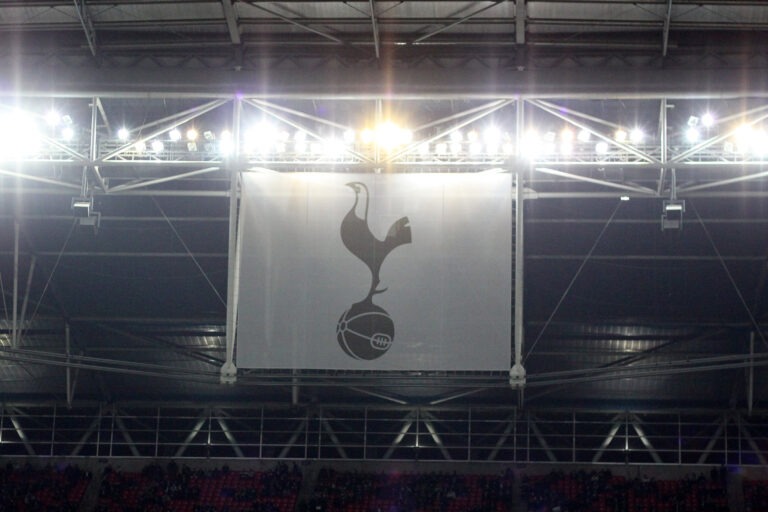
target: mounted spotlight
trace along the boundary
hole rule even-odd
[[[694,127],[699,125],[700,119],[699,117],[695,116],[690,116],[686,124],[690,127]]]
[[[661,218],[661,227],[662,231],[669,230],[678,230],[682,229],[683,214],[685,211],[685,200],[671,199],[669,200],[665,200],[663,204],[663,210]]]
[[[93,205],[93,197],[77,197],[72,199],[71,205],[74,216],[78,218],[88,217],[91,213]]]

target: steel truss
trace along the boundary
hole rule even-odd
[[[674,411],[529,410],[514,408],[369,406],[361,409],[346,406],[292,407],[281,405],[183,405],[167,403],[90,403],[69,407],[64,404],[3,404],[0,416],[0,456],[85,457],[313,459],[457,461],[517,463],[639,464],[678,465],[724,464],[765,466],[768,453],[768,412],[760,412],[692,410]]]

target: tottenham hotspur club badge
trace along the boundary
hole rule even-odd
[[[369,192],[367,186],[359,181],[346,184],[355,192],[355,200],[352,207],[342,220],[340,232],[342,241],[346,248],[369,268],[371,275],[371,284],[366,297],[362,300],[351,305],[342,315],[337,324],[336,333],[338,342],[346,354],[355,359],[372,360],[382,356],[392,345],[395,334],[394,322],[387,311],[373,303],[373,296],[385,292],[388,288],[378,289],[380,269],[387,255],[399,246],[411,243],[411,229],[408,217],[402,217],[391,225],[384,240],[377,239],[368,226]],[[364,210],[363,217],[358,216],[357,208],[361,206]]]

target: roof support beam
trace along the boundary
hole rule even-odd
[[[502,2],[497,1],[476,10],[460,19],[446,25],[422,36],[413,41],[413,44],[417,44],[431,37],[456,26],[476,16],[477,15],[494,7]],[[373,0],[370,1],[373,5]]]
[[[371,20],[373,36],[375,51],[376,58],[380,60],[380,43],[378,26],[376,16],[375,5],[374,0],[369,0],[370,6]]]
[[[85,0],[73,0],[74,6],[81,24],[84,31],[89,48],[93,56],[97,57],[96,34],[91,17],[85,4]]]
[[[662,56],[666,58],[668,51],[668,46],[669,34],[671,22],[672,10],[672,6],[673,0],[668,0],[666,14],[663,29],[662,52]]]
[[[527,9],[526,0],[516,0],[515,19],[515,44],[522,45],[526,43],[526,35],[525,31],[526,29]]]
[[[231,0],[221,0],[222,8],[229,32],[232,44],[237,45],[241,45],[241,40],[237,17],[234,7]]]
[[[340,44],[344,43],[342,40],[332,35],[312,27],[304,23],[297,21],[294,19],[287,17],[254,2],[248,2],[251,6],[269,14],[283,21],[313,33]]]

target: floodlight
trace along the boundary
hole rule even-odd
[[[515,154],[514,153],[514,145],[511,143],[504,143],[502,147],[502,152],[507,155]]]
[[[275,144],[275,146],[276,152],[282,154],[286,152],[287,151],[287,147],[286,143],[282,142]]]
[[[313,154],[318,154],[322,151],[323,147],[319,142],[314,142],[310,144],[310,152]]]
[[[93,206],[93,197],[78,197],[72,199],[72,208],[74,216],[80,218],[89,217]]]
[[[583,129],[579,132],[578,136],[578,140],[582,142],[589,142],[591,138],[591,134],[592,133],[587,130]]]
[[[756,155],[761,157],[768,153],[768,135],[765,130],[762,129],[754,133],[754,138],[752,144],[752,152]]]
[[[229,130],[225,130],[221,132],[220,137],[221,140],[231,140],[232,138],[232,134]]]
[[[499,129],[494,126],[490,126],[484,131],[483,135],[483,139],[487,146],[496,145],[500,143],[502,135]]]
[[[407,144],[413,141],[413,133],[411,130],[407,129],[403,129],[401,130],[400,131],[400,135],[399,139],[402,144]]]
[[[707,128],[712,127],[715,123],[715,118],[713,114],[709,113],[705,113],[701,118],[701,122],[703,126]]]
[[[417,150],[420,155],[425,156],[429,154],[429,144],[427,143],[423,143],[418,146]]]
[[[486,152],[489,154],[497,154],[499,151],[499,143],[497,142],[490,142],[486,144]]]
[[[145,142],[143,141],[138,141],[134,146],[135,151],[138,152],[142,152],[146,151],[147,147]]]
[[[177,129],[172,129],[169,133],[169,137],[171,141],[176,142],[178,142],[182,137],[182,136],[181,132]]]
[[[693,127],[698,126],[698,125],[700,121],[699,117],[695,116],[690,116],[687,122],[688,127]]]
[[[287,142],[290,138],[290,135],[288,131],[284,130],[281,130],[278,135],[278,139],[283,142]]]
[[[390,150],[392,149],[402,142],[402,138],[401,131],[397,125],[390,121],[388,121],[376,127],[375,138],[379,145],[386,150]]]
[[[295,151],[297,153],[306,153],[307,149],[307,145],[306,141],[302,140],[297,140],[294,145]]]
[[[360,134],[360,138],[362,143],[367,145],[372,143],[374,138],[374,134],[372,130],[368,128],[365,128]],[[300,132],[298,133],[302,133],[304,132]]]
[[[728,141],[724,143],[724,151],[730,153],[736,152],[735,151],[734,145],[732,142]]]
[[[356,136],[356,134],[354,130],[350,129],[344,131],[343,135],[343,139],[344,143],[349,144],[353,144],[355,140]]]
[[[551,155],[555,153],[556,151],[556,147],[554,143],[555,142],[548,142],[543,145],[543,153],[546,155]]]
[[[345,151],[344,146],[342,142],[336,139],[332,139],[325,141],[323,148],[325,154],[330,157],[335,157],[337,158],[343,155]]]
[[[164,149],[164,145],[162,141],[156,140],[151,143],[151,145],[152,151],[155,153],[159,153],[163,151]]]
[[[622,143],[626,141],[627,137],[627,132],[622,129],[618,129],[614,134],[614,138],[617,142],[621,142]]]
[[[64,115],[63,117],[62,115],[61,121],[66,125],[72,125],[73,123],[72,117],[68,115]]]
[[[562,141],[566,142],[570,142],[574,139],[574,135],[573,131],[569,128],[566,128],[561,131],[561,137]]]
[[[697,142],[698,141],[700,137],[700,133],[698,129],[694,127],[690,127],[686,130],[685,134],[686,140],[691,143]]]
[[[471,154],[476,155],[482,153],[482,144],[479,142],[471,142],[469,146],[469,150]]]
[[[620,198],[621,201],[629,201],[630,199],[630,197],[626,195],[622,196]]]
[[[734,133],[734,137],[735,143],[739,151],[743,152],[752,145],[755,139],[755,134],[753,128],[750,126],[745,124],[736,129]]]
[[[51,127],[55,127],[62,121],[60,114],[54,110],[51,110],[46,113],[45,118],[46,123]]]
[[[469,142],[473,142],[477,141],[479,136],[478,135],[477,131],[473,130],[467,133],[467,139]]]
[[[197,146],[196,142],[187,142],[187,147],[188,151],[193,152],[197,151]]]
[[[631,142],[637,144],[637,143],[641,143],[644,139],[645,135],[644,133],[641,129],[637,128],[633,130],[630,133],[629,137]]]
[[[215,139],[215,136],[212,131],[205,131],[203,134],[203,135],[205,139],[210,141]]]
[[[560,153],[563,155],[570,155],[573,151],[573,146],[571,142],[563,142],[560,147]]]
[[[521,151],[523,155],[530,158],[538,156],[543,151],[542,142],[535,130],[530,130],[523,135]]]
[[[194,128],[190,129],[186,132],[186,136],[189,141],[195,141],[198,137],[198,133]]]
[[[62,130],[62,138],[67,141],[72,140],[74,137],[74,131],[69,125]]]
[[[234,143],[230,136],[229,138],[222,138],[219,142],[219,151],[222,155],[227,156],[231,155],[234,150]]]
[[[439,154],[446,154],[448,149],[448,147],[447,143],[443,142],[436,144],[435,149],[436,153]]]
[[[450,144],[450,148],[451,152],[455,155],[460,153],[462,148],[462,144],[458,142],[454,142]]]
[[[294,136],[294,140],[298,142],[305,141],[307,136],[306,132],[302,130],[299,130],[295,132]]]
[[[130,136],[130,132],[127,128],[123,127],[118,130],[117,135],[118,139],[122,141],[126,141]]]
[[[603,141],[599,141],[595,146],[595,152],[600,155],[605,154],[608,152],[609,147],[607,143]]]
[[[556,138],[556,133],[551,131],[546,133],[545,132],[544,139],[547,142],[554,142]]]
[[[463,139],[463,134],[461,131],[457,130],[450,133],[450,140],[455,143],[460,143]]]

